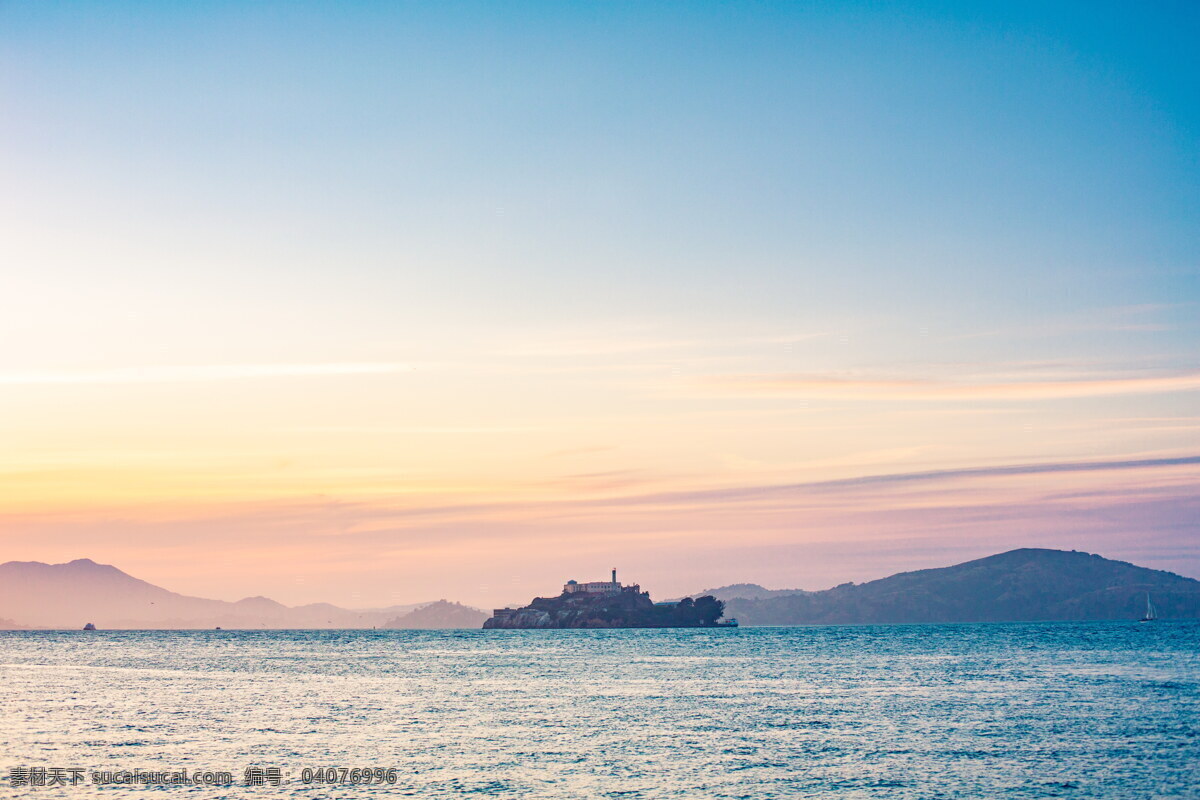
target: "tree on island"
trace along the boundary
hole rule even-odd
[[[723,614],[724,606],[723,602],[710,595],[694,599],[687,597],[683,598],[678,604],[669,609],[673,617],[682,625],[703,627],[714,626]]]

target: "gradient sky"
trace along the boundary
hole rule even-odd
[[[660,597],[738,581],[812,589],[1029,546],[1081,549],[1200,577],[1200,8],[1193,3],[248,3],[0,2],[0,560],[96,559],[176,591],[228,599],[262,593],[283,601],[369,606],[449,597],[488,607],[553,592],[566,578],[600,579],[612,565]]]

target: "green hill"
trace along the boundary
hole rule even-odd
[[[726,614],[750,625],[849,624],[1003,621],[1138,619],[1144,611],[1147,592],[1162,618],[1200,618],[1200,581],[1082,552],[1044,549],[1020,549],[948,567],[902,573],[864,584],[845,584],[823,591],[763,598],[729,600]]]

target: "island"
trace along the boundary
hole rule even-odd
[[[641,628],[659,628],[736,627],[736,620],[721,621],[725,604],[711,595],[695,598],[686,597],[678,601],[656,603],[636,584],[625,586],[618,582],[616,572],[613,568],[612,580],[583,583],[571,580],[564,585],[562,593],[555,597],[538,597],[525,607],[496,609],[483,625],[483,629]]]

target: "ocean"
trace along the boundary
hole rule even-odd
[[[0,795],[19,797],[282,797],[743,798],[1200,798],[1200,622],[973,624],[662,630],[462,631],[194,631],[0,632]]]

